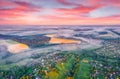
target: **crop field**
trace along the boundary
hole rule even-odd
[[[61,27],[53,26],[55,27],[44,28],[40,26],[33,29],[33,27],[24,27],[19,30],[14,29],[14,30],[6,29],[8,28],[3,28],[0,32],[0,79],[120,79],[120,38],[118,29],[117,31],[115,30],[120,28],[118,27],[99,27],[100,29],[97,29],[98,27],[94,26],[92,28],[87,26],[83,27],[80,27],[74,26],[74,29],[72,26],[68,28],[67,26]],[[48,31],[40,32],[42,31],[39,31],[44,29]],[[31,29],[32,30],[28,30],[26,29]]]

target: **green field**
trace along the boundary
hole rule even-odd
[[[46,79],[98,79],[96,78],[103,79],[108,79],[112,76],[110,75],[113,74],[112,77],[114,79],[120,79],[120,75],[119,72],[120,68],[120,63],[118,59],[114,58],[115,59],[108,57],[99,55],[94,52],[98,49],[93,49],[95,50],[89,50],[75,51],[67,52],[67,51],[56,54],[53,56],[57,58],[55,62],[53,59],[55,58],[51,57],[47,57],[49,58],[44,61],[46,63],[43,65],[40,63],[35,64],[27,66],[20,66],[22,67],[15,66],[12,68],[8,70],[0,70],[0,79],[11,79],[9,78],[18,79],[33,79],[37,78]]]

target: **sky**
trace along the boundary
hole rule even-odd
[[[87,25],[89,24],[93,25],[93,24],[97,25],[101,25],[105,24],[110,25],[120,24],[120,0],[0,0],[0,24],[8,24],[13,25],[11,24],[20,25]]]

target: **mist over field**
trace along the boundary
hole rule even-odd
[[[0,78],[3,79],[18,79],[22,78],[35,79],[90,79],[88,78],[95,79],[119,79],[120,77],[120,26],[118,25],[83,25],[65,26],[61,25],[51,26],[44,25],[38,26],[30,25],[32,26],[21,25],[17,26],[13,25],[1,25],[0,28]]]

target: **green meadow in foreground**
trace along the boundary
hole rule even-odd
[[[107,56],[103,56],[95,53],[97,51],[101,49],[96,49],[92,50],[85,50],[79,51],[65,52],[57,53],[52,56],[45,58],[43,56],[44,62],[36,63],[30,64],[32,65],[20,66],[22,67],[15,66],[7,71],[3,70],[0,71],[0,79],[98,79],[96,78],[103,79],[112,79],[110,78],[116,79],[120,79],[120,63],[118,58],[112,58]]]

